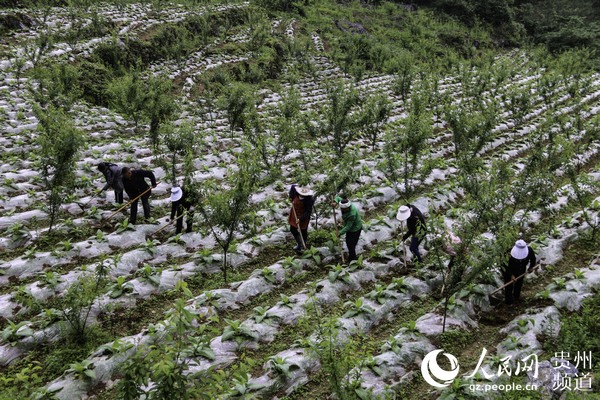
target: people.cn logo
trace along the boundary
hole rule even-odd
[[[450,385],[454,379],[459,375],[459,369],[458,360],[451,354],[447,353],[443,353],[450,362],[451,371],[447,371],[439,367],[437,360],[437,355],[443,351],[443,349],[438,350],[435,350],[427,354],[424,358],[421,365],[421,371],[425,381],[432,386],[440,388],[444,388]]]

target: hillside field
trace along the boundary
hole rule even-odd
[[[526,46],[527,20],[520,29],[488,19],[466,21],[452,14],[462,2],[258,1],[72,1],[52,2],[0,2],[0,264],[0,399],[508,399],[600,399],[600,169],[600,76],[595,41],[576,29],[579,46],[571,47],[564,29],[557,35],[547,26]],[[151,217],[145,219],[140,205],[136,224],[130,224],[128,208],[121,209],[96,166],[101,161],[153,172],[158,182],[150,197]],[[536,251],[536,268],[526,275],[520,303],[504,305],[502,267],[517,239],[523,239]],[[297,252],[288,221],[291,184],[311,187],[315,201],[308,231],[307,250]],[[364,225],[357,248],[359,259],[348,263],[340,209],[332,207],[334,196],[345,196],[358,208]],[[408,227],[396,218],[400,206],[411,203],[424,213],[428,232],[420,246],[424,262],[419,263],[401,237]],[[171,211],[170,189],[179,184],[195,195],[192,231],[176,234]],[[426,355],[439,348],[457,360],[439,356],[439,369],[457,372],[437,389],[424,379],[421,366]],[[462,239],[449,253],[449,231]],[[591,3],[574,11],[598,16]],[[535,354],[537,373],[524,367]],[[544,46],[539,43],[553,35],[561,39]],[[445,3],[446,15],[428,3]],[[512,388],[483,390],[485,384]]]

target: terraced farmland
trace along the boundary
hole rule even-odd
[[[484,346],[493,360],[536,354],[547,369],[556,351],[594,351],[590,348],[561,349],[560,325],[597,303],[600,286],[600,75],[585,67],[586,52],[572,52],[554,57],[538,49],[471,49],[468,58],[441,57],[444,69],[406,58],[394,67],[362,65],[341,50],[331,30],[317,29],[313,20],[274,14],[248,2],[175,5],[155,4],[117,4],[1,10],[2,20],[18,22],[1,43],[0,86],[0,330],[0,398],[237,398],[452,398],[507,398],[505,393],[470,391],[473,382],[540,384],[530,398],[551,398],[553,383],[525,375],[457,380],[441,391],[424,382],[419,368],[425,354],[444,348],[459,358],[462,373],[474,369]],[[102,161],[153,171],[159,183],[151,193],[152,218],[132,226],[112,201],[112,193],[95,191],[105,183],[95,164]],[[522,237],[536,250],[539,268],[525,278],[523,303],[508,307],[490,296],[503,282],[500,268],[515,240]],[[364,223],[358,247],[360,260],[343,264],[330,201],[337,195],[346,195],[359,208]],[[307,250],[298,254],[287,223],[290,184],[310,185],[316,192]],[[405,227],[395,218],[399,206],[414,203],[427,216],[428,234],[422,245],[425,262],[417,264],[401,239]],[[175,234],[170,218],[170,189],[173,183],[196,187],[200,194],[192,233]],[[59,187],[52,151],[74,145],[73,177]],[[442,250],[447,229],[462,237],[452,271],[446,267],[451,258]],[[393,6],[390,12],[410,25],[422,23],[426,15],[405,7]],[[214,210],[230,215],[240,206],[240,220],[219,225]],[[598,392],[598,367],[590,366],[591,385],[575,393]],[[71,132],[70,139],[56,144],[52,139]]]

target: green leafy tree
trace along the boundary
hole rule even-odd
[[[67,337],[71,338],[75,343],[85,343],[88,339],[90,331],[89,318],[94,302],[100,294],[104,292],[108,282],[108,269],[104,263],[99,263],[95,271],[82,274],[66,291],[63,296],[55,298],[51,303],[52,307],[58,310],[62,321],[62,328]]]
[[[230,374],[238,373],[245,365],[241,365],[228,372],[218,371],[211,368],[199,372],[189,373],[190,360],[200,357],[212,361],[216,357],[210,346],[210,339],[217,331],[210,326],[210,320],[197,326],[199,317],[186,306],[186,299],[191,298],[191,292],[185,282],[179,282],[174,290],[182,295],[175,302],[172,309],[168,312],[166,321],[150,331],[152,344],[138,347],[136,353],[120,366],[123,376],[117,386],[117,398],[124,400],[140,399],[140,395],[152,400],[171,399],[181,400],[194,399],[213,399],[218,397]],[[153,383],[151,388],[144,390],[142,386]]]
[[[51,232],[65,196],[77,186],[75,172],[77,159],[84,142],[83,134],[77,130],[62,109],[50,105],[46,108],[35,107],[35,114],[39,121],[38,129],[39,135],[36,142],[39,147],[40,170],[44,187],[48,194],[46,205],[50,217],[49,232]]]
[[[165,153],[160,156],[158,163],[162,166],[166,173],[166,179],[171,181],[172,185],[177,185],[177,177],[183,174],[185,183],[191,182],[191,176],[194,171],[194,161],[199,143],[199,136],[191,124],[183,124],[179,126],[175,126],[172,124],[166,124],[161,127],[161,133],[162,141],[166,149]],[[178,169],[178,161],[181,161],[181,169]]]
[[[222,250],[223,254],[222,271],[225,282],[227,282],[227,271],[228,267],[227,254],[249,208],[249,200],[257,184],[258,172],[257,163],[250,150],[246,148],[243,153],[238,156],[237,169],[230,174],[228,183],[230,188],[225,189],[221,183],[218,187],[213,186],[212,188],[204,187],[201,194],[203,200],[198,203],[198,209],[203,217],[205,223],[211,231],[217,243]]]
[[[82,96],[83,92],[79,85],[80,77],[80,71],[75,67],[65,63],[54,63],[41,67],[33,69],[33,75],[38,83],[37,87],[30,89],[36,102],[45,107],[50,104],[57,108],[63,108],[66,112],[70,110],[75,102]]]
[[[149,134],[152,144],[157,148],[160,143],[159,129],[162,124],[174,118],[179,109],[179,107],[173,95],[173,82],[166,77],[153,77],[148,78],[146,87],[147,95],[146,104],[144,108],[144,114],[150,124]]]
[[[325,158],[321,159],[318,167],[320,171],[329,171],[326,178],[315,186],[315,199],[321,196],[325,197],[328,201],[320,201],[315,203],[313,212],[316,229],[319,229],[319,219],[324,216],[331,215],[332,211],[330,203],[338,194],[347,195],[346,190],[349,184],[353,183],[359,178],[361,171],[356,166],[358,162],[358,155],[354,152],[347,152],[339,159]]]
[[[432,166],[430,162],[422,163],[422,156],[427,148],[427,140],[433,136],[433,126],[432,113],[427,108],[428,98],[424,91],[419,91],[411,99],[411,108],[408,116],[404,121],[404,128],[399,132],[390,127],[384,137],[384,152],[386,156],[381,164],[383,172],[396,187],[399,180],[403,181],[405,198],[409,198],[413,190],[412,179],[425,179],[431,170]]]
[[[281,174],[281,166],[285,157],[288,155],[291,149],[300,146],[302,132],[302,128],[300,110],[300,97],[297,91],[291,90],[283,96],[283,100],[278,115],[272,119],[268,119],[262,116],[254,109],[249,113],[248,123],[243,129],[245,137],[259,156],[258,158],[262,163],[266,171],[268,171],[271,179],[277,179]]]
[[[140,76],[138,71],[134,70],[110,82],[107,89],[110,99],[111,107],[134,121],[136,128],[138,127],[140,121],[143,116],[148,98],[147,88]]]
[[[361,109],[359,124],[363,133],[370,140],[372,149],[374,152],[382,129],[383,124],[387,122],[391,109],[391,104],[388,97],[384,94],[380,93],[369,97],[368,97],[364,103],[362,110]]]
[[[232,83],[218,101],[218,105],[225,111],[232,135],[236,129],[243,129],[247,126],[249,112],[255,108],[255,102],[254,95],[249,85],[242,83]]]
[[[356,90],[345,87],[343,82],[338,82],[328,89],[327,102],[325,106],[320,110],[324,120],[318,122],[316,126],[311,123],[307,126],[311,134],[316,137],[325,137],[328,141],[334,153],[337,157],[341,157],[345,149],[358,135],[359,119],[357,111],[361,102],[361,98]]]

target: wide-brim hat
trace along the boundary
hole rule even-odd
[[[173,202],[177,201],[181,199],[183,195],[183,192],[181,188],[179,187],[174,187],[172,188],[171,189],[171,195],[170,200]]]
[[[352,204],[349,200],[345,199],[343,200],[341,200],[339,204],[341,209],[345,209],[350,208]]]
[[[399,208],[399,209],[396,216],[397,220],[402,221],[400,222],[405,221],[410,217],[411,213],[410,208],[407,206],[404,205]]]
[[[305,196],[305,197],[314,195],[314,193],[310,188],[306,187],[296,187],[295,189],[297,193],[301,196]]]
[[[518,260],[524,259],[528,256],[528,252],[527,243],[523,240],[517,240],[514,246],[511,250],[511,256],[516,259],[520,259]]]

